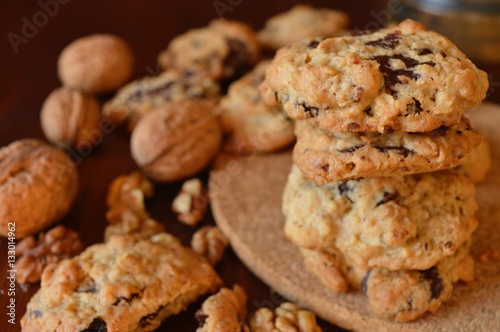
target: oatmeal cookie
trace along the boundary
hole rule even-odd
[[[332,10],[328,8],[315,8],[309,5],[300,4],[295,6],[288,11],[277,15],[267,20],[264,27],[258,34],[259,41],[264,47],[272,50],[276,50],[282,47],[309,37],[324,36],[333,36],[347,28],[350,20],[347,14],[339,11]]]
[[[434,171],[453,167],[480,142],[480,134],[470,126],[470,122],[464,117],[460,123],[449,127],[442,126],[430,132],[422,133],[411,133],[396,131],[389,133],[352,133],[348,132],[340,133],[327,132],[318,128],[305,120],[297,121],[295,125],[297,138],[297,143],[294,148],[293,159],[305,176],[317,184],[323,184],[335,181],[364,177],[377,177],[409,174]]]
[[[335,291],[345,291],[335,287],[338,285],[347,283],[354,288],[361,289],[366,296],[371,310],[376,314],[388,319],[403,322],[415,320],[427,312],[434,312],[446,301],[451,297],[454,282],[461,281],[469,282],[473,280],[474,272],[474,261],[469,254],[470,240],[461,246],[452,256],[445,257],[435,265],[425,270],[400,270],[392,271],[379,267],[368,270],[360,268],[345,260],[340,256],[326,252],[318,252],[305,249],[301,249],[307,268],[318,277],[326,286]]]
[[[478,207],[474,197],[474,185],[469,179],[451,170],[417,175],[374,178],[334,182],[323,186],[318,186],[306,179],[295,165],[293,166],[283,196],[283,211],[286,217],[285,234],[293,242],[301,247],[316,250],[337,250],[356,266],[366,269],[377,267],[383,267],[390,270],[411,269],[426,270],[445,257],[452,255],[460,245],[470,238],[477,225],[477,221],[474,215]]]
[[[95,34],[77,39],[64,48],[58,59],[58,74],[61,81],[65,86],[91,93],[104,93],[114,91],[123,85],[131,78],[134,68],[134,56],[130,47],[124,40],[117,36],[109,34]]]
[[[279,50],[276,56],[266,71],[266,78],[260,87],[264,100],[271,105],[282,105],[292,119],[308,119],[326,130],[338,132],[350,131],[363,132],[387,132],[395,130],[409,132],[427,132],[443,126],[449,126],[459,122],[463,113],[482,101],[488,88],[487,74],[479,69],[446,38],[432,31],[427,31],[422,24],[408,19],[397,25],[362,35],[314,39],[293,44]]]
[[[387,319],[403,322],[413,320],[427,312],[435,312],[442,304],[450,298],[453,290],[453,284],[459,280],[469,282],[473,280],[474,272],[474,261],[468,252],[470,246],[467,242],[452,256],[445,258],[436,265],[426,270],[389,271],[385,269],[377,268],[369,271],[363,280],[362,287],[363,293],[367,296],[370,307],[373,312]]]
[[[131,132],[140,119],[144,115],[167,102],[185,99],[205,99],[217,101],[220,94],[220,89],[217,83],[208,77],[199,75],[181,74],[174,71],[167,71],[157,76],[145,77],[134,81],[121,88],[114,97],[103,106],[103,115],[110,119],[116,125],[121,125],[124,121],[128,121],[128,128]]]
[[[470,154],[466,155],[463,159],[461,159],[458,165],[455,169],[458,172],[470,178],[474,183],[478,183],[482,182],[485,178],[491,166],[492,161],[491,160],[490,145],[486,138],[482,137],[481,143],[473,149]]]
[[[21,321],[22,331],[122,331],[154,331],[164,319],[183,310],[202,295],[216,290],[221,282],[215,271],[205,260],[189,249],[182,246],[179,240],[166,232],[141,240],[129,235],[120,235],[112,237],[108,242],[91,246],[78,256],[47,267],[43,273],[41,287],[28,303],[26,312]]]
[[[216,80],[228,79],[242,73],[257,61],[260,51],[255,32],[247,25],[239,22],[220,19],[211,21],[208,26],[191,30],[173,39],[165,50],[159,54],[158,61],[163,70],[172,69],[182,72],[205,74]]]
[[[203,302],[201,309],[196,312],[196,318],[199,322],[199,326],[196,332],[251,332],[246,324],[247,308],[246,304],[247,300],[247,296],[243,288],[238,285],[234,285],[233,289],[223,288],[216,294],[213,295]]]
[[[0,148],[0,235],[6,236],[9,232],[8,227],[9,223],[15,223],[15,234],[17,239],[33,234],[58,221],[64,217],[71,208],[78,192],[79,183],[77,167],[67,155],[61,150],[53,147],[39,140],[31,139],[23,139],[14,142],[7,146]]]
[[[287,146],[294,142],[295,138],[293,131],[293,123],[282,111],[280,107],[273,107],[266,105],[263,101],[257,86],[264,80],[265,68],[269,65],[270,61],[263,61],[256,66],[252,71],[230,85],[228,93],[221,101],[219,105],[219,118],[226,137],[224,145],[224,149],[229,152],[241,154],[255,152],[271,152]]]

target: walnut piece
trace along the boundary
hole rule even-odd
[[[16,264],[17,271],[17,281],[22,284],[29,283],[35,283],[40,281],[44,268],[51,263],[57,263],[63,259],[70,258],[77,255],[83,250],[84,246],[80,238],[78,233],[72,230],[68,229],[62,225],[58,225],[45,233],[39,233],[37,239],[33,235],[25,238],[16,245],[16,257],[19,257]]]
[[[106,214],[106,218],[110,224],[105,228],[105,240],[107,241],[112,235],[119,234],[134,234],[139,237],[144,238],[148,238],[155,234],[161,233],[165,231],[164,225],[151,218],[146,210],[144,202],[144,197],[152,197],[153,193],[153,184],[148,180],[139,172],[130,173],[132,174],[120,176],[113,181],[109,188],[107,200],[108,210]]]
[[[247,309],[246,304],[247,300],[247,296],[243,288],[238,285],[234,285],[233,289],[223,288],[216,294],[211,296],[204,301],[200,310],[197,311],[195,315],[200,325],[196,332],[231,332],[235,331],[242,332],[250,332],[246,323]]]
[[[313,312],[301,309],[300,307],[290,302],[284,302],[277,308],[276,308],[274,313],[268,308],[264,307],[257,310],[250,320],[251,332],[286,332],[290,331],[305,332],[320,332],[323,330],[317,324],[315,315]]]
[[[195,226],[203,219],[208,207],[208,196],[204,188],[201,180],[197,178],[193,178],[183,183],[181,190],[174,200],[172,206],[172,210],[176,213],[179,220],[184,223],[191,226]]]
[[[203,256],[207,258],[209,262],[213,265],[217,264],[222,258],[224,253],[225,248],[229,245],[228,240],[220,230],[220,229],[214,226],[208,226],[200,228],[193,236],[191,242],[191,246],[194,251]]]
[[[99,130],[100,114],[100,106],[98,101],[91,95],[78,90],[74,90],[66,87],[62,87],[55,90],[48,96],[43,105],[40,116],[42,129],[47,139],[56,145],[62,148],[66,148],[71,147],[84,150],[88,150],[101,142],[97,138],[102,136]]]

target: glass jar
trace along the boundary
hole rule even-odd
[[[437,31],[451,39],[458,47],[472,59],[485,63],[494,64],[500,64],[500,0],[396,0],[400,2],[400,10],[392,16],[394,20],[400,21],[406,18],[410,18],[422,22],[430,29]],[[394,0],[392,0],[387,3],[394,8]]]

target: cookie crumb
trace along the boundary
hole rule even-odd
[[[208,196],[204,188],[201,180],[197,178],[193,178],[184,182],[180,192],[174,200],[172,206],[172,210],[176,213],[179,220],[185,224],[191,226],[195,226],[203,219],[208,207]]]
[[[78,233],[61,225],[51,229],[45,233],[39,233],[37,238],[32,235],[21,240],[16,247],[16,256],[19,257],[16,266],[18,271],[17,278],[18,283],[22,284],[31,283],[36,283],[40,281],[44,268],[51,263],[57,263],[63,259],[70,258],[78,254],[83,250],[84,246],[80,238]]]
[[[227,239],[224,235],[220,230],[220,229],[214,226],[206,226],[196,231],[192,238],[191,242],[191,246],[194,251],[203,256],[207,258],[211,265],[215,265],[222,259],[225,249],[229,244]]]

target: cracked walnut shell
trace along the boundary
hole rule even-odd
[[[98,101],[91,95],[78,90],[74,90],[66,87],[62,87],[53,91],[44,102],[40,116],[42,129],[47,139],[56,145],[62,148],[72,147],[84,149],[88,149],[99,143],[95,141],[95,133],[99,131],[100,111],[100,106]]]
[[[134,160],[149,178],[159,182],[174,181],[187,178],[196,174],[207,166],[218,150],[221,142],[221,130],[213,112],[214,103],[198,100],[183,100],[165,104],[161,107],[144,116],[137,125],[132,134],[131,141],[131,150]]]
[[[78,191],[78,172],[76,166],[64,152],[47,144],[42,141],[33,139],[22,139],[0,149],[0,236],[8,233],[7,227],[8,223],[16,223],[16,238],[20,239],[28,235],[33,234],[63,218],[72,206]]]

